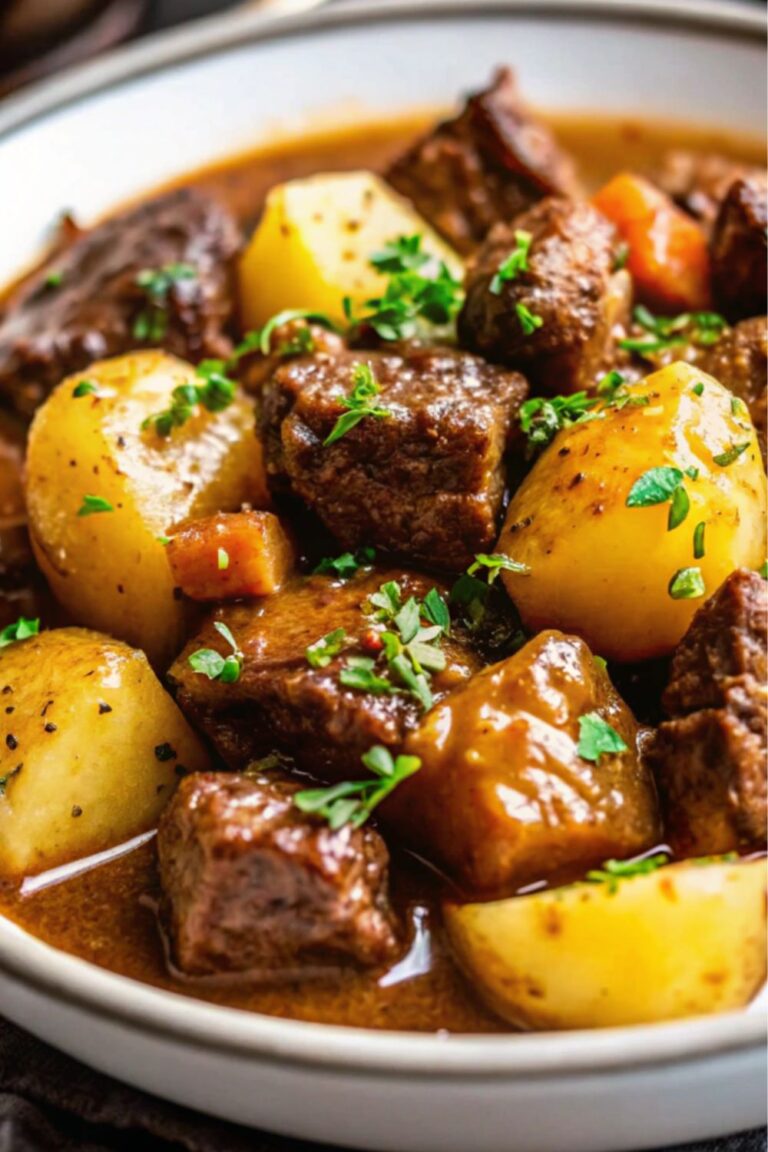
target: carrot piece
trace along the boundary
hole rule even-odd
[[[294,562],[293,548],[277,517],[269,512],[253,511],[237,513],[222,513],[189,522],[173,534],[167,546],[168,557],[175,582],[189,598],[200,601],[223,600],[264,596],[276,591],[286,579]]]
[[[708,244],[703,230],[664,193],[642,177],[629,172],[621,172],[593,196],[594,206],[615,225],[619,234],[629,247],[627,266],[633,277],[637,299],[661,311],[673,312],[706,309],[710,302],[710,274]]]

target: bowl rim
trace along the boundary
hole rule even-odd
[[[465,1035],[370,1030],[286,1019],[214,1005],[120,976],[45,944],[6,918],[0,916],[0,975],[13,987],[133,1031],[231,1056],[361,1075],[373,1073],[399,1078],[462,1078],[581,1076],[596,1072],[622,1074],[641,1066],[664,1065],[765,1048],[767,1024],[761,1011],[741,1011],[710,1017],[630,1027],[537,1034]],[[481,0],[468,11],[464,0],[357,0],[349,4],[276,18],[270,13],[240,11],[214,16],[124,47],[7,99],[0,110],[0,144],[44,116],[126,82],[199,58],[251,43],[377,23],[418,19],[482,19],[506,14],[530,18],[577,17],[610,24],[645,23],[762,43],[765,35],[766,14],[748,4],[729,0],[640,0]]]

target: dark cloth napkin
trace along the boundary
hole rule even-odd
[[[0,1152],[193,1152],[323,1152],[322,1146],[272,1136],[215,1120],[132,1089],[90,1069],[37,1040],[10,1024],[0,1022]],[[762,1130],[737,1134],[716,1142],[700,1142],[666,1152],[766,1152],[766,1132]]]

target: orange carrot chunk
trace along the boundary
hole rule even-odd
[[[710,270],[707,238],[698,224],[677,207],[669,197],[644,178],[629,172],[622,172],[609,181],[593,198],[594,206],[613,223],[629,250],[627,266],[633,277],[637,299],[658,311],[673,312],[707,309],[710,303]]]
[[[201,601],[225,600],[269,595],[280,587],[288,575],[294,563],[293,548],[277,517],[265,510],[236,513],[222,513],[190,522],[175,532],[167,546],[168,556],[175,582],[189,598]]]

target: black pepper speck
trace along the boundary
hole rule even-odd
[[[7,747],[11,750],[15,750],[18,746],[18,740],[13,735],[9,733],[6,737],[6,743]]]
[[[113,709],[111,706],[103,702],[99,702],[98,709],[100,715],[111,713]]]

